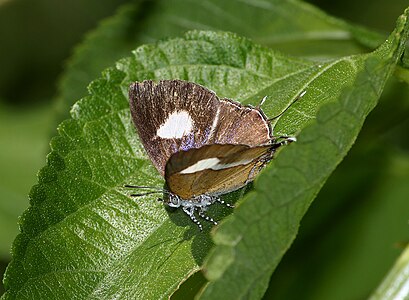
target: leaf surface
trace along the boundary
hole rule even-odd
[[[357,25],[352,25],[328,15],[309,4],[298,1],[289,0],[281,1],[270,0],[264,1],[245,1],[235,0],[229,1],[207,0],[202,1],[186,0],[162,0],[158,1],[134,1],[121,7],[115,15],[103,21],[99,27],[86,36],[84,43],[77,47],[73,56],[67,65],[67,69],[60,82],[59,89],[59,101],[60,111],[64,114],[72,104],[83,96],[86,92],[86,86],[104,70],[121,57],[125,56],[138,45],[166,38],[179,36],[187,31],[194,29],[201,30],[230,31],[247,37],[262,45],[291,54],[320,60],[330,57],[337,57],[365,52],[369,49],[373,49],[383,42],[384,37],[380,34],[366,29]],[[406,76],[406,70],[402,69],[402,76]]]
[[[47,165],[39,172],[39,182],[30,193],[30,207],[21,218],[21,232],[13,246],[14,257],[5,277],[6,299],[21,298],[97,297],[127,295],[137,298],[161,298],[171,294],[183,280],[198,269],[212,244],[207,233],[199,234],[198,230],[182,212],[170,213],[170,219],[162,206],[152,197],[133,199],[127,196],[132,192],[123,188],[123,184],[141,184],[161,186],[163,181],[148,161],[138,140],[131,122],[127,94],[130,82],[145,79],[180,78],[195,81],[219,92],[220,96],[228,96],[254,104],[258,103],[265,94],[264,88],[271,88],[275,83],[283,87],[282,79],[291,74],[300,74],[306,81],[316,67],[313,63],[277,54],[232,34],[205,32],[192,32],[184,37],[141,47],[135,51],[135,56],[121,61],[116,69],[108,69],[100,79],[94,81],[89,88],[89,95],[73,106],[70,119],[63,122],[58,129],[59,135],[51,140],[52,151],[47,158]],[[266,105],[266,110],[283,110],[302,87],[293,86],[290,95],[283,95],[275,105]],[[229,210],[215,207],[214,216],[226,214]],[[240,196],[244,191],[230,194],[231,201]]]
[[[131,122],[127,96],[130,82],[148,79],[183,79],[200,83],[213,90],[220,96],[255,105],[267,94],[269,100],[262,106],[267,115],[274,116],[285,110],[302,91],[308,91],[302,100],[295,103],[275,123],[275,134],[296,134],[310,124],[315,124],[315,115],[321,106],[335,99],[345,87],[352,84],[370,56],[348,57],[323,63],[316,63],[279,54],[233,34],[208,32],[191,32],[182,37],[139,47],[131,58],[122,60],[117,66],[104,72],[103,77],[93,82],[89,88],[89,95],[74,105],[70,118],[59,125],[58,136],[51,141],[52,151],[47,158],[47,164],[40,172],[38,185],[34,186],[30,194],[31,206],[21,219],[21,232],[13,245],[13,260],[8,269],[5,279],[6,292],[5,299],[26,298],[104,298],[127,297],[144,299],[169,297],[182,281],[198,270],[212,244],[208,235],[209,225],[202,234],[180,210],[169,214],[150,196],[133,199],[128,196],[131,192],[123,188],[123,184],[140,184],[161,186],[163,181],[148,161],[138,140]],[[290,146],[278,157],[284,157],[260,176],[257,184],[258,202],[248,200],[256,197],[256,193],[250,194],[237,211],[237,216],[225,224],[231,224],[245,213],[250,219],[236,227],[223,226],[216,236],[216,241],[224,254],[234,248],[237,233],[252,233],[258,242],[266,240],[265,231],[254,229],[252,218],[260,215],[260,201],[269,200],[271,179],[277,180],[278,194],[293,197],[295,191],[300,200],[292,201],[298,214],[293,218],[286,209],[288,199],[275,199],[274,203],[285,210],[278,220],[285,227],[270,227],[280,243],[268,249],[270,242],[255,250],[272,249],[284,252],[293,238],[299,219],[328,174],[339,161],[342,147],[350,147],[350,139],[356,137],[359,121],[349,115],[331,109],[322,113],[318,119],[331,125],[327,135],[321,136],[310,129],[296,147]],[[318,159],[312,147],[299,157],[301,170],[307,166],[306,156],[317,164],[309,172],[315,176],[306,177],[289,162],[298,153],[293,151],[304,144],[316,147],[319,138],[322,152],[332,154]],[[213,258],[208,265],[208,277],[213,280],[226,276],[223,280],[229,286],[229,266],[235,267],[246,263],[242,258],[248,258],[243,251],[244,256],[218,256],[231,264],[215,271]],[[402,47],[396,45],[406,34],[401,23],[395,37],[375,53],[388,61],[391,55],[395,59]],[[376,89],[371,91],[371,98],[376,99],[394,64],[390,63],[388,70],[374,85]],[[356,113],[366,114],[374,104],[359,99],[364,107],[358,106]],[[215,206],[209,214],[220,217],[229,210]],[[266,264],[260,278],[265,283],[273,267]],[[300,190],[292,189],[291,179],[300,180],[305,188]],[[229,201],[236,201],[246,190],[242,190],[225,197]],[[275,210],[264,210],[261,215],[276,214]],[[216,295],[221,295],[215,286],[223,281],[219,280],[213,285]],[[343,118],[339,125],[333,124],[339,115]],[[258,257],[255,267],[263,262],[264,257]],[[260,295],[262,288],[256,286],[254,292]],[[214,258],[221,252],[218,246]],[[344,117],[352,123],[345,124]],[[340,133],[332,140],[334,132]],[[277,233],[277,228],[286,229]],[[340,104],[335,107],[342,111]]]
[[[325,181],[353,144],[366,116],[375,106],[385,83],[402,54],[408,35],[407,11],[398,19],[397,27],[390,37],[377,51],[368,55],[350,57],[342,63],[333,62],[325,73],[321,73],[309,85],[307,90],[314,94],[312,98],[317,100],[326,95],[331,103],[322,107],[315,120],[300,133],[298,142],[286,149],[255,182],[255,189],[243,199],[233,215],[220,225],[214,236],[215,245],[205,263],[206,276],[211,281],[204,290],[201,299],[211,299],[222,297],[228,299],[248,299],[259,298],[264,294],[271,274],[284,254],[291,244],[298,230],[300,220]],[[346,89],[340,95],[336,83],[331,85],[325,75],[346,73],[344,69],[353,68],[358,76],[353,85]],[[339,76],[331,76],[335,81],[339,81]],[[285,116],[293,118],[290,113]]]

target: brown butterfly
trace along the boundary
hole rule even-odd
[[[168,190],[160,190],[169,195],[164,202],[171,207],[182,207],[183,211],[202,229],[202,225],[195,215],[196,211],[200,217],[217,224],[214,220],[205,214],[207,207],[216,202],[225,203],[218,196],[238,189],[249,183],[272,158],[275,151],[279,147],[295,140],[290,137],[273,137],[270,122],[259,107],[244,106],[229,99],[219,99],[215,93],[200,85],[190,82],[178,80],[163,80],[156,83],[147,79],[147,81],[132,83],[129,92],[131,114],[140,139],[149,157],[156,168],[165,179]],[[146,188],[150,187],[126,185],[127,187]],[[132,194],[137,197],[143,194]]]

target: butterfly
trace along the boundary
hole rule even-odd
[[[166,199],[160,199],[170,207],[180,207],[202,231],[202,225],[195,214],[217,225],[215,220],[205,214],[208,207],[216,202],[232,206],[221,200],[220,195],[239,189],[252,181],[261,170],[272,158],[278,148],[295,140],[291,137],[273,137],[270,122],[259,106],[255,107],[243,105],[227,98],[219,99],[214,92],[196,83],[179,80],[162,80],[156,83],[150,80],[132,83],[129,90],[130,109],[133,122],[140,139],[152,163],[165,180],[167,189],[158,189],[167,195]],[[144,186],[125,185],[132,188],[152,188]],[[139,196],[143,194],[134,194],[130,196]]]

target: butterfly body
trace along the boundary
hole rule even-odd
[[[166,203],[172,207],[181,207],[201,229],[201,225],[195,216],[195,212],[207,220],[215,222],[204,214],[208,206],[216,202],[223,202],[218,196],[239,189],[254,179],[267,162],[271,160],[276,149],[291,140],[287,139],[279,142],[273,137],[270,123],[261,109],[243,105],[229,99],[219,99],[215,93],[195,83],[178,80],[164,80],[157,83],[148,80],[131,84],[129,93],[132,118],[141,141],[154,166],[165,179],[169,191]]]

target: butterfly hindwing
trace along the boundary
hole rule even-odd
[[[243,186],[253,179],[259,172],[265,163],[269,161],[273,152],[270,146],[251,147],[244,145],[225,144],[223,145],[215,144],[213,145],[207,145],[197,149],[191,149],[186,151],[175,153],[169,160],[166,166],[165,177],[169,190],[185,199],[189,199],[202,194],[217,195],[229,192],[237,189]]]

